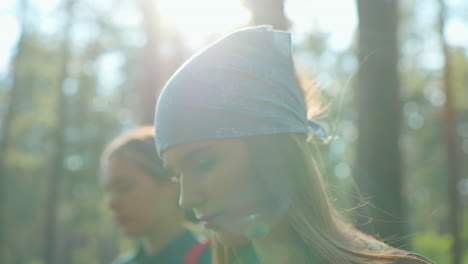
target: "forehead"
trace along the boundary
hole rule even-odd
[[[162,152],[162,158],[166,166],[172,166],[185,161],[189,159],[197,157],[197,155],[211,150],[220,151],[230,151],[230,150],[234,151],[240,147],[245,146],[245,142],[240,138],[227,138],[225,139],[214,139],[204,140],[187,143],[180,144],[172,147]]]
[[[126,178],[131,178],[139,174],[144,173],[138,166],[135,162],[125,157],[118,155],[112,155],[108,159],[103,165],[101,169],[101,181],[113,181]]]

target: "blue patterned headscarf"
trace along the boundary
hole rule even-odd
[[[166,84],[158,100],[155,116],[156,143],[159,154],[166,149],[178,144],[207,139],[225,138],[295,132],[308,133],[310,127],[321,137],[326,137],[325,132],[317,123],[307,120],[306,109],[300,90],[296,81],[291,49],[291,38],[289,33],[276,31],[266,25],[238,30],[223,37],[193,56],[179,68]]]

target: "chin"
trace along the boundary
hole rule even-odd
[[[216,240],[220,243],[225,246],[238,246],[245,245],[249,243],[249,241],[244,235],[231,233],[221,231],[218,231],[214,232]]]

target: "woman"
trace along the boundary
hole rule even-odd
[[[104,188],[108,194],[108,204],[114,215],[116,221],[125,235],[139,239],[139,247],[136,252],[127,257],[116,260],[115,263],[147,264],[154,263],[206,264],[211,262],[210,251],[205,250],[207,243],[200,244],[190,231],[184,229],[183,225],[187,215],[176,205],[179,193],[179,186],[171,180],[172,175],[162,167],[162,162],[158,159],[154,159],[157,155],[154,145],[154,128],[150,126],[135,129],[113,140],[102,155],[102,169],[101,178]]]
[[[362,234],[341,219],[329,201],[323,180],[317,170],[307,146],[307,138],[310,130],[320,137],[326,137],[318,124],[307,119],[305,102],[297,85],[291,51],[290,35],[285,32],[279,32],[265,26],[239,30],[220,39],[194,56],[177,71],[165,86],[158,101],[155,120],[157,149],[166,166],[178,174],[181,184],[180,205],[186,209],[193,209],[198,219],[208,228],[214,231],[214,264],[247,263],[319,263],[323,264],[382,263],[432,263],[423,257],[391,247],[369,236]]]

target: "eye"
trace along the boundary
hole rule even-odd
[[[210,170],[214,167],[216,163],[216,159],[214,158],[210,158],[197,163],[193,166],[193,170],[197,172],[205,172]]]
[[[115,187],[115,191],[117,191],[119,193],[125,193],[129,192],[134,188],[135,184],[133,181],[123,181],[118,183],[117,183]]]

